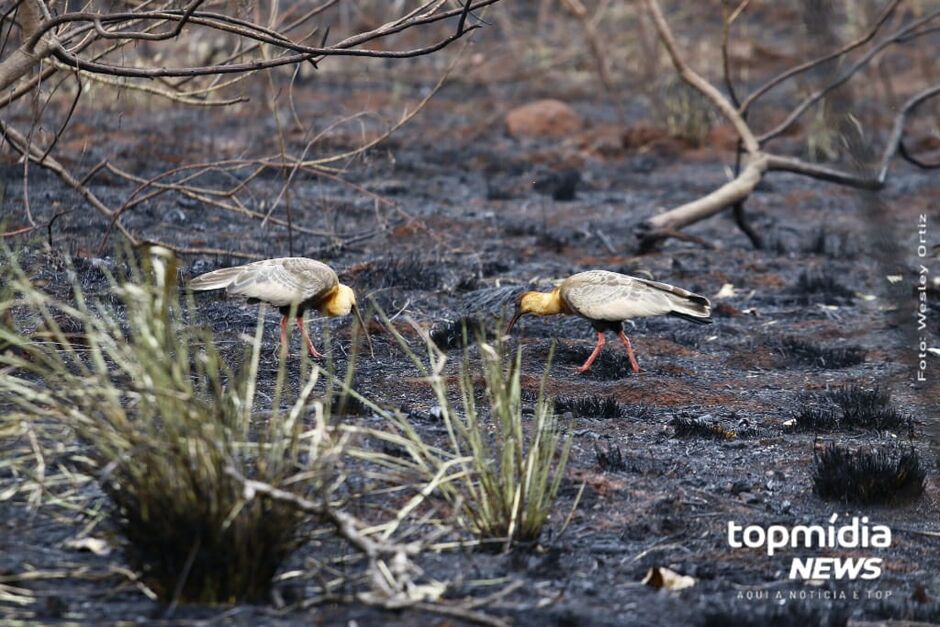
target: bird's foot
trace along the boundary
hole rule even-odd
[[[315,359],[321,359],[325,356],[319,352],[315,347],[309,336],[305,338],[307,341],[307,348],[310,355],[312,357]]]
[[[582,374],[588,371],[589,371],[591,366],[587,365],[589,366],[582,366],[574,368],[573,371],[574,372],[578,374]]]

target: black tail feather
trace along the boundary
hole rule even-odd
[[[712,324],[712,319],[708,318],[693,316],[682,312],[672,311],[667,315],[674,317],[680,318],[694,323],[702,325],[707,324]]]

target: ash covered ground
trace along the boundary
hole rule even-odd
[[[472,366],[479,361],[479,346],[461,347],[461,324],[467,321],[497,333],[515,294],[586,269],[600,268],[656,278],[706,295],[714,301],[714,324],[705,327],[662,317],[626,325],[644,372],[632,374],[621,346],[611,341],[591,373],[574,373],[594,345],[591,324],[575,318],[522,319],[507,346],[520,349],[530,408],[555,338],[558,344],[547,383],[574,443],[561,497],[539,547],[501,553],[475,550],[423,555],[418,562],[428,577],[457,582],[449,595],[489,594],[477,581],[519,582],[517,589],[484,608],[519,625],[831,624],[888,618],[940,621],[940,564],[935,453],[929,448],[929,422],[936,419],[937,383],[914,387],[914,262],[919,214],[936,224],[940,180],[903,163],[894,163],[887,188],[877,196],[783,173],[769,176],[747,205],[768,247],[755,251],[727,214],[688,229],[718,248],[671,240],[652,254],[633,256],[633,227],[648,214],[701,196],[723,183],[733,154],[712,143],[700,148],[654,137],[636,146],[629,131],[651,115],[641,100],[572,88],[563,97],[584,119],[584,128],[561,139],[516,139],[506,134],[503,113],[545,94],[545,88],[501,86],[486,90],[457,82],[444,88],[419,117],[342,175],[350,185],[304,174],[291,187],[292,223],[336,235],[327,238],[259,222],[170,194],[127,211],[124,222],[137,233],[185,247],[211,247],[265,258],[298,254],[326,260],[367,301],[379,305],[418,349],[421,341],[405,318],[427,329],[451,355],[447,373],[456,377],[464,349]],[[94,621],[161,617],[163,609],[110,570],[119,557],[99,557],[65,548],[81,521],[16,498],[1,501],[0,581],[27,568],[84,574],[16,584],[36,590],[38,607],[0,609],[13,619]],[[759,526],[827,523],[834,513],[844,522],[863,515],[894,530],[880,579],[807,584],[787,578],[794,550],[768,557],[762,550],[728,547],[727,521]],[[270,122],[253,126],[223,113],[155,111],[162,131],[181,138],[173,150],[153,138],[153,119],[140,114],[114,127],[106,112],[83,111],[68,141],[86,146],[85,165],[115,155],[140,176],[150,176],[231,143],[271,136]],[[828,443],[917,452],[927,473],[925,494],[915,500],[883,506],[858,506],[820,498],[813,490],[814,465]],[[354,387],[374,402],[407,413],[421,434],[432,441],[444,437],[432,394],[392,339],[372,323],[375,358],[360,357]],[[45,172],[29,174],[33,203],[75,209],[55,221],[53,249],[75,256],[79,279],[92,295],[106,288],[101,269],[114,262],[108,248],[98,251],[107,224]],[[445,620],[413,609],[393,614],[348,604],[301,610],[288,603],[287,611],[265,606],[177,609],[174,620],[277,624],[325,623],[404,624]],[[854,386],[891,392],[888,404],[904,419],[881,428],[831,423],[803,429],[791,424],[807,406],[830,406],[829,391]],[[198,295],[198,317],[211,326],[227,358],[237,363],[256,320],[256,307],[218,294]],[[302,115],[331,115],[387,100],[389,88],[376,79],[358,84],[302,84],[296,96]],[[30,275],[67,294],[67,275],[38,241],[31,241],[24,259]],[[320,339],[329,327],[334,367],[345,370],[352,322],[310,317],[311,334]],[[640,583],[654,566],[697,578],[697,585],[677,593]],[[245,261],[224,255],[183,256],[184,277]],[[262,378],[275,376],[278,316],[268,313]],[[92,182],[101,197],[119,206],[127,191],[105,173]],[[21,195],[22,167],[7,160],[1,169],[8,199]],[[323,151],[357,146],[355,133],[335,133]],[[564,535],[558,533],[582,483],[584,493]],[[318,546],[306,546],[284,568],[300,568]],[[304,599],[304,588],[285,584],[281,593],[289,602]],[[572,200],[556,200],[551,194],[573,181],[578,173]],[[377,427],[381,420],[365,412],[342,420]],[[937,342],[940,315],[931,309],[928,336]],[[283,179],[272,173],[262,183],[275,195]],[[424,87],[405,85],[408,100],[417,100]],[[297,360],[302,347],[295,332],[291,351]],[[866,556],[835,549],[830,556]]]

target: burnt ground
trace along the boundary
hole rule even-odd
[[[516,581],[520,587],[484,609],[520,625],[631,624],[838,624],[845,619],[914,618],[940,621],[940,548],[936,456],[928,447],[927,428],[936,417],[937,361],[928,362],[934,387],[914,387],[913,291],[917,215],[926,211],[936,224],[940,180],[896,162],[886,191],[874,196],[786,174],[771,175],[748,204],[769,247],[756,252],[725,215],[688,230],[721,246],[714,250],[675,240],[648,256],[631,255],[633,227],[645,214],[701,196],[723,182],[729,152],[674,144],[632,146],[621,133],[648,114],[639,100],[622,108],[583,88],[566,96],[587,121],[586,131],[564,140],[516,140],[504,134],[504,110],[541,94],[511,88],[483,90],[457,83],[444,89],[423,113],[379,150],[350,165],[343,177],[374,195],[330,179],[301,176],[291,189],[294,224],[337,233],[336,239],[294,233],[290,244],[287,231],[170,194],[127,212],[126,225],[140,233],[182,246],[205,246],[265,257],[293,254],[318,257],[334,265],[365,301],[372,298],[420,348],[405,319],[411,318],[449,346],[450,374],[456,374],[462,350],[455,331],[466,318],[496,329],[514,293],[591,267],[646,275],[706,294],[715,304],[715,324],[702,327],[671,319],[641,320],[628,329],[644,372],[631,374],[621,347],[612,341],[591,374],[574,374],[594,343],[590,325],[578,319],[522,319],[508,346],[522,349],[525,388],[535,395],[553,337],[558,343],[547,392],[560,400],[573,449],[561,497],[539,547],[502,554],[472,550],[425,555],[418,561],[428,577],[455,582],[450,596],[488,595]],[[0,582],[34,591],[37,602],[21,606],[0,599],[0,615],[28,621],[158,619],[164,610],[115,571],[121,552],[102,558],[65,547],[82,526],[53,503],[36,508],[17,494],[0,500]],[[112,123],[106,108],[82,112],[68,140],[85,150],[79,170],[109,155],[143,177],[226,150],[226,141],[250,142],[273,134],[270,121],[249,126],[244,116],[158,110]],[[792,551],[769,557],[758,550],[728,548],[727,521],[761,525],[823,524],[836,512],[843,521],[862,514],[894,530],[881,579],[807,585],[787,578]],[[872,445],[915,448],[928,472],[922,497],[890,506],[858,506],[823,500],[813,493],[814,459],[829,441],[856,448]],[[359,360],[356,389],[379,404],[408,413],[418,431],[431,440],[443,437],[433,415],[433,396],[389,336],[372,324],[376,358]],[[303,587],[283,585],[287,607],[177,608],[174,620],[277,624],[412,624],[446,620],[419,612],[387,613],[347,604],[297,610]],[[807,403],[818,401],[826,390],[849,385],[890,389],[896,410],[913,418],[913,428],[801,430],[786,425]],[[57,181],[35,168],[29,177],[35,205],[76,209],[55,222],[53,246],[78,257],[78,277],[93,292],[104,289],[99,268],[114,261],[96,252],[105,224]],[[227,357],[237,362],[256,319],[256,307],[211,294],[198,296],[199,316],[213,328]],[[367,81],[360,85],[302,85],[301,111],[340,113],[388,99],[385,87]],[[660,566],[697,578],[697,585],[680,592],[660,591],[640,583],[648,569]],[[581,173],[574,201],[557,201],[532,182],[569,169]],[[335,368],[344,370],[351,321],[311,320],[314,338],[330,327]],[[53,269],[39,239],[26,242],[31,273],[64,290],[65,273]],[[8,160],[2,169],[11,221],[21,193],[21,166]],[[184,256],[185,276],[242,261],[224,256]],[[92,183],[97,193],[117,206],[128,188],[103,172]],[[272,310],[265,321],[271,350],[260,376],[273,377],[277,316]],[[359,131],[330,135],[323,154],[357,145]],[[567,531],[556,537],[582,483],[587,486]],[[307,545],[284,568],[299,569],[318,548]],[[259,182],[273,197],[282,179],[272,173]],[[379,417],[344,416],[349,423],[382,426]],[[29,579],[30,570],[62,572],[62,577]],[[936,343],[940,320],[934,308],[928,336]],[[177,138],[170,146],[154,134],[154,114],[163,133]],[[597,412],[577,399],[611,399]],[[799,599],[780,602],[774,594],[794,591]],[[470,344],[469,363],[478,363],[478,347]],[[927,604],[908,601],[926,590]],[[405,85],[413,103],[421,89]],[[95,533],[109,536],[106,522]]]

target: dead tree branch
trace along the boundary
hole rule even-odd
[[[271,207],[254,212],[239,196],[253,178],[270,168],[337,176],[342,171],[330,164],[343,164],[377,145],[414,117],[428,103],[429,95],[377,137],[341,154],[306,157],[307,149],[298,157],[288,154],[282,144],[280,155],[203,165],[205,173],[255,167],[247,178],[237,178],[233,189],[214,189],[194,184],[199,172],[190,179],[138,176],[105,161],[101,167],[139,185],[119,208],[110,207],[88,187],[94,172],[79,180],[53,153],[66,128],[89,80],[123,89],[137,90],[183,104],[198,106],[226,106],[246,101],[244,96],[224,97],[221,91],[263,70],[310,62],[315,69],[322,60],[335,56],[401,59],[435,53],[481,26],[468,23],[471,14],[500,0],[461,0],[454,9],[442,0],[425,1],[376,28],[350,34],[328,46],[325,29],[316,26],[297,36],[295,30],[342,0],[324,0],[315,6],[274,11],[271,23],[258,23],[228,11],[230,4],[216,0],[189,0],[185,3],[156,0],[126,4],[121,11],[104,10],[93,0],[84,4],[79,12],[56,4],[59,14],[52,12],[48,0],[19,0],[15,13],[12,7],[3,21],[8,35],[18,29],[21,44],[5,55],[0,48],[0,89],[4,90],[0,111],[34,92],[59,73],[79,79],[77,92],[53,138],[38,146],[32,132],[22,133],[8,117],[0,118],[0,132],[12,148],[24,157],[24,167],[31,162],[53,172],[68,186],[77,191],[109,224],[104,241],[114,229],[136,246],[145,240],[128,229],[121,219],[127,210],[171,190],[203,203],[306,234],[325,237],[334,243],[348,238],[299,226],[272,214],[287,190],[283,188]],[[165,65],[150,49],[194,33],[216,32],[235,48],[219,62]],[[432,44],[404,49],[384,49],[378,42],[394,35],[431,25],[453,19],[453,30]],[[212,249],[166,246],[177,252],[225,252]],[[319,46],[310,45],[311,37],[324,30]],[[34,128],[44,109],[32,114]],[[444,78],[431,92],[431,96],[441,88]]]
[[[45,58],[51,55],[57,43],[53,38],[41,36],[43,22],[49,18],[49,12],[42,0],[22,0],[18,9],[20,26],[25,42],[0,62],[0,91],[4,91],[28,74]]]
[[[835,51],[789,69],[760,86],[737,107],[734,87],[731,82],[727,51],[728,30],[731,24],[747,6],[747,0],[743,1],[725,20],[722,41],[724,79],[729,96],[723,94],[689,66],[682,56],[657,0],[644,0],[673,66],[685,82],[700,92],[732,125],[739,137],[739,161],[743,150],[744,167],[732,180],[703,197],[647,219],[636,228],[640,251],[648,251],[664,240],[677,235],[682,228],[734,206],[739,226],[747,233],[749,225],[743,219],[743,204],[767,172],[786,171],[833,183],[866,190],[881,190],[886,183],[891,161],[899,153],[906,159],[911,160],[903,144],[905,125],[910,114],[924,102],[940,94],[940,85],[929,86],[910,97],[896,113],[876,170],[872,172],[854,173],[766,151],[764,145],[788,130],[805,111],[866,67],[881,51],[891,45],[910,41],[931,31],[927,26],[940,16],[940,10],[936,10],[908,23],[875,44],[831,81],[802,100],[777,126],[757,136],[744,118],[750,108],[761,96],[788,79],[828,61],[842,57],[872,40],[899,5],[900,0],[891,0],[864,34]]]

